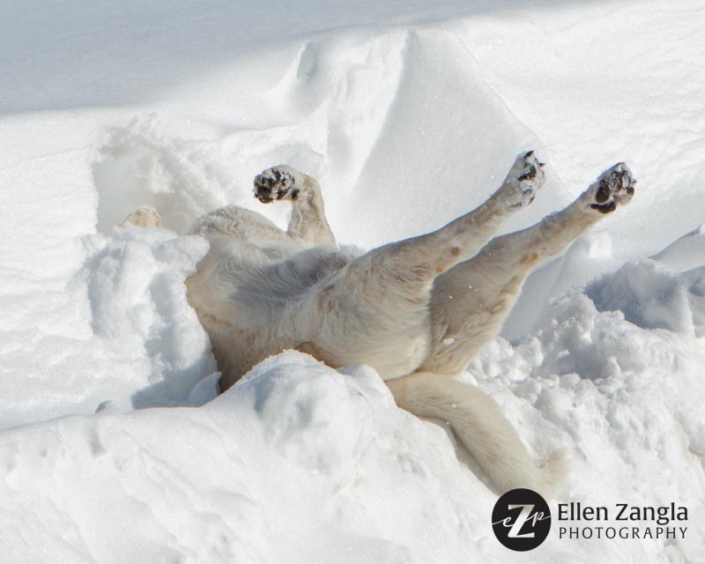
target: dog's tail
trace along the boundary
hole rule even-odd
[[[555,453],[543,466],[537,466],[516,433],[492,399],[478,389],[450,377],[426,372],[419,372],[411,375],[386,381],[398,406],[418,416],[442,419],[449,423],[459,438],[491,480],[500,494],[515,488],[529,488],[551,498],[565,473],[566,460],[562,452]]]

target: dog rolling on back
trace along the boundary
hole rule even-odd
[[[399,406],[419,416],[446,420],[489,477],[498,493],[523,486],[549,495],[560,474],[559,456],[538,466],[494,402],[480,390],[455,380],[484,345],[496,336],[531,270],[540,262],[560,252],[591,226],[632,198],[634,181],[623,162],[604,172],[574,203],[527,229],[495,238],[506,218],[531,203],[544,180],[542,166],[531,151],[518,157],[501,186],[485,203],[434,232],[379,247],[357,257],[339,248],[327,221],[319,184],[312,178],[285,165],[268,168],[254,179],[255,195],[263,203],[290,201],[293,209],[286,233],[257,213],[231,206],[213,212],[197,220],[192,232],[208,238],[211,248],[187,283],[187,297],[209,335],[222,374],[221,387],[227,389],[262,359],[288,349],[302,350],[334,368],[360,362],[375,367],[388,386]],[[159,221],[141,210],[133,222]]]

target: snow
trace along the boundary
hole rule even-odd
[[[283,2],[38,2],[9,4],[0,23],[0,209],[0,445],[0,556],[10,563],[137,562],[343,562],[703,562],[705,557],[705,383],[705,242],[704,231],[705,82],[699,64],[705,54],[705,9],[699,0],[586,2],[516,0],[303,2],[293,9]],[[530,147],[547,163],[548,182],[531,207],[519,214],[506,229],[523,228],[570,201],[602,170],[623,159],[639,180],[634,201],[575,243],[564,255],[534,272],[502,333],[461,376],[493,396],[537,459],[563,448],[571,459],[571,473],[556,503],[682,505],[690,511],[685,540],[561,540],[553,533],[539,549],[519,556],[502,547],[491,534],[490,517],[496,498],[469,456],[456,448],[446,427],[401,412],[374,370],[361,365],[334,371],[299,353],[285,352],[262,363],[230,391],[216,398],[217,370],[207,337],[186,301],[184,282],[208,248],[203,238],[183,236],[184,227],[204,212],[230,202],[260,211],[281,225],[286,221],[286,206],[261,206],[251,197],[251,177],[272,164],[288,163],[321,179],[331,225],[342,243],[369,247],[436,228],[486,199],[518,153]],[[129,212],[145,204],[156,206],[165,217],[165,229],[115,228]]]

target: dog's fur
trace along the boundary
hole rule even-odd
[[[361,362],[375,368],[385,380],[399,406],[419,416],[446,420],[501,493],[519,486],[547,492],[555,479],[556,467],[538,467],[494,402],[479,390],[454,379],[486,343],[495,337],[530,271],[537,263],[562,251],[584,231],[631,198],[634,182],[623,162],[604,172],[573,204],[525,230],[493,239],[507,217],[532,202],[545,174],[532,151],[518,157],[500,188],[481,206],[432,233],[382,246],[358,257],[338,248],[325,216],[319,185],[314,179],[285,165],[270,168],[254,178],[255,194],[261,202],[290,201],[294,210],[286,233],[257,213],[231,206],[199,218],[192,231],[210,240],[210,251],[187,282],[187,297],[208,333],[222,374],[221,387],[228,388],[262,359],[288,349],[299,349],[335,368]],[[133,222],[154,224],[154,217],[143,212]]]

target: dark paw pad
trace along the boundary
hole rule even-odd
[[[591,204],[591,208],[605,214],[613,212],[616,208],[616,204],[614,201],[610,201],[603,204]]]
[[[616,209],[618,205],[623,205],[629,202],[635,191],[634,186],[637,182],[633,178],[627,165],[623,163],[619,163],[601,175],[597,182],[593,198],[595,202],[590,204],[590,208],[605,214],[612,212]]]
[[[295,181],[292,175],[288,172],[273,168],[265,171],[254,178],[254,195],[263,203],[268,203],[288,197],[295,201],[299,191],[294,189]]]

